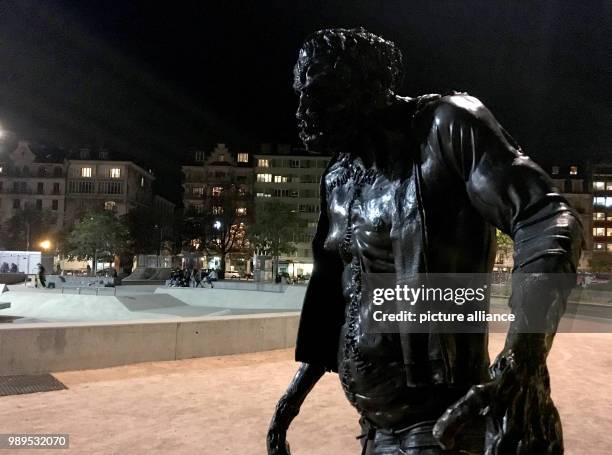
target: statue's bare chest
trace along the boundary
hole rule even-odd
[[[326,249],[339,251],[346,262],[358,256],[366,268],[375,271],[393,271],[393,257],[390,236],[394,217],[397,183],[388,179],[384,174],[374,169],[365,169],[358,161],[349,163],[345,161],[333,165],[326,175],[325,182],[327,193],[327,209],[330,223],[325,245]]]

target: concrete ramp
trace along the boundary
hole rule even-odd
[[[169,295],[191,306],[210,306],[238,310],[296,311],[301,310],[306,288],[302,286],[288,286],[284,292],[265,292],[222,289],[214,288],[170,288],[160,287],[155,290],[155,295]]]
[[[291,286],[284,293],[229,290],[219,289],[157,288],[154,294],[141,293],[123,296],[79,294],[62,294],[58,292],[10,291],[0,295],[0,304],[11,304],[9,308],[2,309],[2,314],[4,322],[21,323],[37,321],[44,322],[68,322],[154,320],[176,317],[182,318],[288,312],[295,312],[300,310],[304,294],[305,287]]]
[[[136,282],[157,281],[164,282],[169,278],[171,273],[171,269],[167,268],[156,268],[142,267],[138,267],[129,275],[121,280],[127,283]]]

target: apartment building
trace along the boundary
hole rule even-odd
[[[593,213],[593,224],[592,228],[593,244],[593,251],[612,253],[612,164],[598,164],[593,167],[592,172]]]
[[[250,258],[247,250],[242,248],[244,229],[247,222],[253,218],[253,178],[252,155],[242,147],[229,148],[226,144],[218,143],[209,150],[198,149],[189,152],[182,169],[184,175],[183,190],[184,215],[189,224],[208,223],[217,227],[217,232],[211,230],[209,225],[202,228],[209,236],[227,236],[226,228],[233,226],[242,234],[237,234],[232,242],[231,252],[226,256],[226,271],[250,272]],[[193,257],[190,261],[201,261],[200,266],[208,268],[220,268],[222,258],[218,254],[206,255],[201,245],[196,243],[191,248]],[[224,241],[219,237],[220,245]]]
[[[0,223],[4,223],[19,211],[28,208],[35,208],[39,210],[46,210],[56,214],[57,229],[61,229],[64,223],[63,215],[65,206],[65,176],[67,165],[63,157],[44,148],[32,147],[28,141],[19,141],[15,149],[4,155],[0,156]]]
[[[103,149],[94,151],[87,148],[79,149],[78,157],[67,159],[66,193],[64,218],[66,225],[70,226],[87,211],[105,209],[122,216],[135,207],[153,207],[153,192],[152,185],[155,177],[148,171],[131,161],[113,158],[108,151]]]
[[[297,275],[311,273],[313,261],[311,244],[316,229],[320,206],[320,198],[319,191],[320,179],[330,158],[326,156],[311,154],[300,148],[292,148],[288,145],[279,145],[263,144],[259,153],[254,156],[254,191],[257,203],[275,200],[294,206],[296,211],[306,220],[306,226],[294,235],[293,241],[297,247],[297,252],[290,256],[282,256],[280,260],[279,269]]]

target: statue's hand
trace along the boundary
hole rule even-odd
[[[268,430],[267,439],[267,445],[268,455],[290,455],[290,449],[289,444],[286,440],[286,434],[290,424],[293,419],[298,413],[299,409],[292,405],[287,397],[283,396],[278,403],[273,417]]]
[[[480,415],[487,417],[486,455],[525,454],[540,454],[555,455],[563,453],[561,422],[557,411],[550,396],[549,376],[545,361],[520,361],[510,349],[500,354],[491,368],[492,380],[487,383],[473,386],[466,395],[447,410],[438,420],[433,431],[435,436],[443,447],[450,448],[454,446],[454,438],[469,421]]]
[[[274,425],[270,425],[267,435],[267,447],[268,455],[290,455],[290,449],[289,444],[286,440],[286,435],[287,429],[275,427]]]

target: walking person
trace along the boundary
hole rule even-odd
[[[45,268],[41,265],[43,264],[38,263],[37,265],[38,267],[38,281],[44,289],[46,287]]]
[[[201,271],[197,269],[194,269],[193,272],[193,278],[195,282],[195,288],[202,287],[203,287],[202,284]]]
[[[205,278],[206,282],[206,283],[210,285],[211,289],[214,288],[213,283],[213,276],[214,270],[212,270],[207,273]]]

